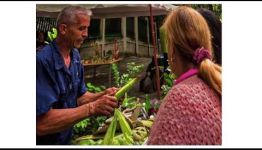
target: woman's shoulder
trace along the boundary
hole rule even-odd
[[[205,83],[206,82],[197,75],[195,75],[183,81],[178,84],[173,86],[172,90],[175,92],[179,92],[186,93],[190,92],[191,93],[200,93],[198,92],[203,91],[211,92],[213,91],[211,87]]]
[[[221,98],[217,93],[200,78],[196,75],[195,75],[183,81],[176,85],[174,85],[168,93],[168,94],[165,98],[167,105],[177,105],[180,103],[184,104],[187,103],[187,104],[192,103],[202,103],[203,100],[219,102]]]

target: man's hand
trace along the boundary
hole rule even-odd
[[[112,87],[110,88],[109,88],[105,90],[105,94],[112,96],[114,96],[117,92],[119,89],[120,88]]]
[[[113,109],[118,107],[118,104],[116,98],[112,96],[106,95],[105,95],[101,97],[95,101],[90,103],[89,106],[90,104],[90,111],[91,115],[105,115],[110,116],[113,112],[115,110]]]
[[[103,91],[104,92],[95,93],[91,93],[87,91],[86,93],[79,98],[78,98],[77,102],[78,106],[89,103],[95,101],[99,99],[103,96],[105,95],[114,96],[119,89],[114,87],[110,87],[112,88],[109,88]]]

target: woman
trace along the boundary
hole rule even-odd
[[[221,39],[222,35],[221,33],[222,29],[222,24],[219,18],[211,11],[207,9],[203,8],[196,9],[205,19],[209,27],[212,37],[212,45],[214,53],[214,57],[217,64],[222,65],[222,57],[221,59],[222,53]]]
[[[165,21],[164,26],[167,34],[168,54],[168,58],[171,70],[178,76],[172,88],[164,99],[157,114],[156,118],[150,132],[147,144],[152,145],[158,144],[159,145],[173,144],[184,145],[220,145],[222,142],[222,133],[221,129],[222,123],[222,106],[221,95],[222,91],[221,86],[221,74],[222,70],[220,66],[216,64],[212,61],[213,56],[210,31],[204,18],[195,10],[189,7],[182,6],[169,14]]]

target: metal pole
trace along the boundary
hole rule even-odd
[[[156,80],[157,90],[157,94],[160,101],[160,84],[159,69],[157,59],[158,52],[156,48],[156,43],[154,27],[152,12],[152,8],[151,4],[149,4],[150,10],[150,19],[152,34],[153,45],[154,51],[154,59],[156,70]]]

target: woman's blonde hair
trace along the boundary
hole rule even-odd
[[[212,57],[213,53],[211,41],[211,35],[209,30],[208,25],[203,17],[197,11],[192,8],[184,6],[181,6],[169,14],[166,19],[163,26],[166,31],[167,35],[167,41],[168,47],[173,49],[169,49],[169,53],[173,53],[176,52],[180,54],[183,58],[185,60],[189,62],[193,62],[193,56],[196,49],[203,47],[208,50]],[[222,71],[221,66],[215,64],[212,60],[208,59],[204,59],[199,65],[198,63],[199,70],[199,74],[202,79],[216,91],[221,95],[222,89],[222,82],[221,75]],[[173,56],[169,54],[169,61],[172,62]]]

